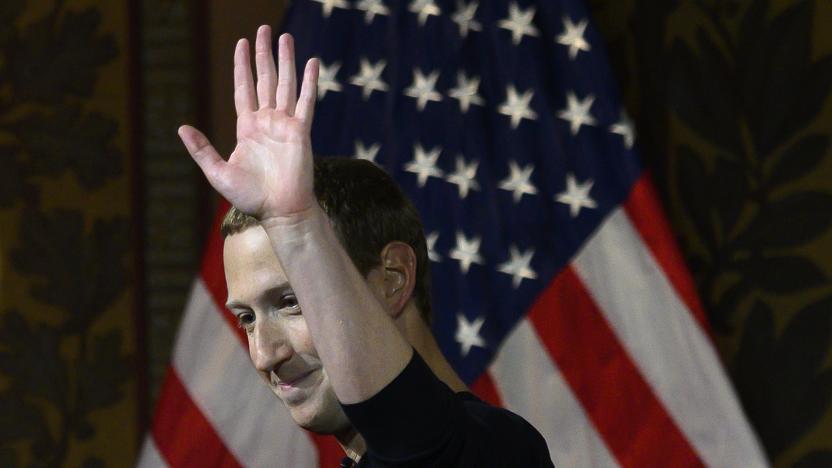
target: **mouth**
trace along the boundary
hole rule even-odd
[[[297,387],[305,379],[311,375],[316,369],[312,369],[308,371],[293,377],[287,380],[283,380],[277,379],[275,383],[279,388],[284,389],[289,389]]]

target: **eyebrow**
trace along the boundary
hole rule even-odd
[[[264,291],[257,299],[258,300],[265,297],[272,297],[281,294],[287,290],[291,290],[291,287],[288,282],[283,282]],[[239,301],[235,299],[228,298],[228,299],[225,305],[227,309],[242,308],[251,308],[243,302]]]

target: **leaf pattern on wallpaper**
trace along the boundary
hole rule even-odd
[[[658,3],[647,0],[590,0],[594,18],[607,42],[623,93],[637,124],[644,159],[654,172],[690,270],[694,275],[713,330],[746,411],[771,459],[781,466],[830,466],[831,443],[819,448],[805,440],[832,411],[828,358],[832,345],[825,309],[832,307],[824,295],[831,293],[828,262],[823,264],[809,252],[828,240],[832,224],[832,194],[828,184],[818,184],[817,170],[829,161],[831,124],[822,112],[832,97],[832,56],[816,43],[818,3],[808,0],[679,0]]]
[[[57,176],[67,171],[73,173],[84,189],[96,189],[123,173],[122,156],[115,147],[116,121],[95,112],[83,111],[83,100],[91,95],[100,68],[113,60],[117,53],[114,40],[111,36],[99,33],[102,18],[96,9],[88,8],[78,12],[66,9],[57,1],[52,10],[21,29],[15,26],[26,2],[18,0],[4,0],[0,9],[0,88],[7,91],[0,94],[0,154],[4,155],[4,170],[0,178],[0,209],[9,207],[17,201],[35,202],[39,199],[31,180],[37,176]]]
[[[676,149],[675,183],[679,201],[693,227],[700,252],[692,266],[714,330],[724,334],[737,333],[738,311],[753,298],[753,305],[741,327],[743,335],[731,370],[745,408],[769,455],[774,459],[811,430],[829,408],[832,372],[820,368],[823,361],[803,355],[811,350],[828,351],[832,345],[831,333],[816,333],[802,325],[818,317],[832,302],[822,300],[795,313],[785,331],[777,336],[772,327],[774,312],[760,297],[806,294],[829,285],[829,279],[821,266],[799,249],[828,232],[832,226],[832,194],[803,187],[798,183],[818,166],[829,149],[828,136],[805,131],[816,119],[832,88],[832,56],[811,57],[814,2],[800,1],[776,12],[767,1],[748,2],[738,21],[730,23],[712,2],[696,1],[708,27],[698,27],[694,41],[673,41],[669,102],[673,113],[706,144],[695,148],[681,143]]]
[[[92,413],[120,402],[132,373],[132,359],[124,350],[124,338],[120,330],[92,330],[101,317],[123,294],[128,284],[128,223],[124,218],[87,219],[83,209],[44,210],[40,186],[63,183],[57,179],[69,174],[87,194],[124,175],[123,156],[116,147],[117,122],[110,117],[85,109],[103,66],[113,61],[117,53],[113,36],[102,33],[101,15],[93,6],[75,11],[56,0],[48,12],[22,26],[18,24],[27,3],[21,0],[0,1],[0,90],[0,149],[4,166],[0,174],[0,209],[20,209],[19,233],[7,252],[10,267],[29,282],[28,296],[38,303],[36,312],[7,307],[0,316],[0,377],[7,384],[0,393],[0,466],[65,466],[71,445],[96,435]],[[101,459],[87,455],[82,466],[103,466]]]

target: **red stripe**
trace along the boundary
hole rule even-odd
[[[246,349],[248,349],[248,343],[244,332],[238,325],[236,318],[225,306],[227,298],[227,288],[224,275],[223,256],[223,247],[224,241],[219,230],[225,214],[229,207],[226,201],[222,200],[218,206],[212,228],[206,243],[201,272],[202,279],[218,310],[222,311],[222,316],[228,323]]]
[[[649,174],[645,172],[637,182],[624,206],[625,211],[638,232],[677,293],[705,332],[710,336],[710,329],[693,281],[687,269],[676,244],[674,234],[665,218]]]
[[[237,467],[241,466],[234,456],[227,448],[210,423],[191,399],[177,374],[172,368],[168,369],[156,408],[152,430],[152,436],[159,451],[170,467]]]
[[[319,434],[307,431],[307,433],[317,449],[318,455],[318,466],[322,468],[334,468],[338,466],[345,455],[339,444],[337,442],[334,436]]]
[[[489,372],[483,372],[480,376],[473,384],[471,387],[472,392],[478,396],[478,397],[494,406],[500,407],[505,406],[497,389],[492,377]]]
[[[703,466],[695,452],[644,379],[572,268],[568,267],[557,276],[532,307],[529,317],[542,341],[591,420],[620,464],[625,467],[662,466],[684,467]]]

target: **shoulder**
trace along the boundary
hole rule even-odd
[[[475,423],[497,432],[509,432],[514,433],[519,430],[520,435],[543,439],[536,429],[527,421],[522,417],[511,411],[505,408],[494,406],[480,399],[474,395],[466,392],[457,394],[463,405],[470,419]]]
[[[494,406],[481,400],[471,393],[461,393],[456,396],[462,401],[468,418],[470,431],[477,434],[480,440],[484,445],[483,450],[490,452],[499,452],[494,456],[508,455],[511,459],[516,460],[525,456],[529,457],[530,466],[551,466],[551,460],[546,442],[542,435],[526,419],[507,409]]]

